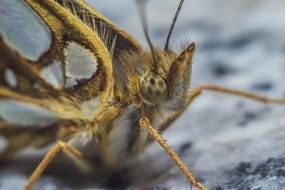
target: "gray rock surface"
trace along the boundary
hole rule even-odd
[[[210,92],[204,92],[174,124],[164,135],[168,141],[195,173],[213,189],[219,190],[224,189],[278,190],[285,189],[285,106],[266,105],[250,100],[238,97]],[[210,82],[231,87],[249,90],[273,97],[282,97],[285,93],[285,10],[285,0],[241,0],[237,1],[219,0],[192,0],[186,1],[174,32],[171,42],[172,47],[178,50],[182,41],[195,41],[198,47],[194,60],[192,79],[192,86]],[[103,187],[96,185],[92,177],[79,174],[77,170],[71,170],[70,177],[53,175],[51,170],[41,177],[35,189],[47,190],[64,189],[107,189],[111,186],[119,185],[123,189],[127,188],[131,189],[138,188],[163,190],[174,189],[190,189],[185,178],[158,145],[154,143],[147,150],[136,162],[132,162],[126,170],[113,175]],[[124,27],[141,42],[145,45],[145,41],[135,5],[132,0],[121,0],[115,1],[107,0],[103,2],[87,0],[120,26]],[[150,1],[147,8],[150,32],[154,43],[163,46],[167,31],[178,2],[169,0],[157,1]],[[25,164],[17,164],[13,163],[0,163],[0,190],[20,189],[28,176],[30,170],[24,169]]]

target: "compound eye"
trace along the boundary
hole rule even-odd
[[[160,75],[156,74],[146,74],[142,76],[140,80],[140,87],[141,93],[146,102],[152,104],[157,104],[167,99],[168,95],[168,90],[167,85],[164,79]]]

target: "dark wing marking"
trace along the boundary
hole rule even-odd
[[[25,0],[38,14],[50,28],[53,34],[53,44],[54,48],[51,49],[48,58],[55,58],[65,65],[63,69],[65,86],[67,85],[69,74],[66,68],[71,59],[74,63],[73,66],[77,66],[72,70],[87,69],[83,73],[90,68],[84,68],[89,60],[94,58],[97,65],[90,65],[94,67],[94,73],[86,73],[90,76],[82,77],[78,77],[77,83],[71,88],[65,89],[63,90],[70,94],[72,93],[75,98],[80,101],[89,100],[99,95],[104,96],[104,99],[108,97],[113,85],[112,67],[110,55],[108,51],[100,37],[80,20],[78,16],[74,15],[62,5],[53,0],[47,1]],[[73,43],[73,46],[68,46]],[[54,59],[49,62],[50,64]]]
[[[43,127],[35,125],[33,126],[28,125],[20,126],[9,123],[0,117],[0,134],[8,139],[9,145],[4,154],[5,155],[10,155],[28,146],[34,146],[38,147],[43,146],[55,141],[62,130],[69,130],[62,133],[61,140],[66,135],[73,132],[73,126],[70,127],[61,122],[61,119],[66,122],[72,120],[94,120],[96,114],[104,108],[111,93],[114,84],[111,54],[97,32],[95,32],[89,27],[77,16],[71,13],[66,7],[54,0],[45,1],[31,0],[20,1],[16,0],[6,0],[1,3],[1,7],[10,8],[7,10],[14,10],[14,12],[5,11],[0,7],[0,12],[5,15],[5,22],[0,21],[0,102],[10,101],[22,102],[46,108],[51,111],[57,114],[59,120],[51,125]],[[95,106],[91,107],[94,113],[86,116],[81,104],[88,103],[95,98]],[[37,32],[37,27],[30,23],[30,19],[20,19],[17,17],[9,17],[13,15],[21,15],[23,13],[23,18],[32,18],[36,17],[36,23],[46,29]],[[18,24],[14,25],[15,18],[21,20],[22,28],[17,28]],[[14,38],[8,39],[7,34],[12,33],[13,31],[15,35]],[[43,40],[41,35],[51,35]],[[42,42],[47,44],[43,47],[39,46]],[[123,39],[122,35],[118,35],[118,39]],[[32,53],[38,49],[42,49],[37,53]],[[17,30],[23,30],[23,35]],[[73,125],[80,127],[78,123]],[[81,64],[88,64],[86,67]],[[32,39],[27,41],[22,39]],[[49,74],[53,72],[52,77]],[[88,111],[90,107],[86,106]],[[54,79],[53,81],[46,79]],[[22,9],[26,11],[21,12]]]
[[[130,54],[130,55],[141,52],[143,51],[141,45],[128,33],[116,25],[111,21],[101,14],[96,10],[91,7],[82,0],[57,0],[60,4],[67,8],[72,14],[77,16],[77,17],[94,31],[97,32],[112,56],[113,69],[113,73],[115,81],[115,87],[125,91],[127,87],[126,85],[128,80],[126,73],[126,69],[129,67],[133,67],[133,65],[127,65],[129,64],[134,64],[130,62],[122,62],[122,55],[126,53]]]
[[[120,52],[125,51],[140,51],[143,49],[138,42],[129,34],[113,23],[108,19],[86,3],[82,0],[57,0],[57,2],[68,9],[72,14],[77,16],[83,22],[99,34],[101,38],[105,43],[105,44],[109,49],[110,52],[114,39],[115,41],[114,48],[114,57],[119,56]]]
[[[10,0],[12,1],[4,1],[5,7],[20,7],[13,12],[17,15],[21,9],[28,9],[24,13],[28,15],[33,11],[33,16],[38,15],[37,18],[41,24],[46,26],[50,30],[46,32],[40,32],[44,35],[51,34],[50,45],[45,52],[38,53],[39,57],[33,55],[31,59],[25,58],[26,53],[22,45],[20,47],[21,51],[12,46],[6,34],[13,31],[17,26],[13,26],[13,20],[10,20],[11,25],[8,25],[10,12],[4,12],[6,22],[0,22],[0,26],[7,31],[0,30],[0,48],[1,52],[0,59],[0,99],[10,99],[22,101],[42,106],[58,114],[60,118],[71,119],[85,118],[80,104],[93,99],[97,97],[99,103],[95,111],[103,109],[105,102],[109,97],[113,87],[113,79],[111,59],[110,54],[98,34],[92,30],[75,15],[71,14],[65,7],[53,0],[47,1],[28,0],[24,1]],[[15,45],[23,38],[33,39],[30,44],[26,44],[26,46],[32,45],[35,52],[39,40],[46,44],[49,38],[42,40],[40,35],[33,35],[37,30],[30,26],[30,31],[24,31],[24,36],[20,37],[18,32],[15,33],[17,38]],[[22,26],[29,25],[29,20],[22,20]],[[58,88],[61,84],[60,80],[62,80],[63,88]],[[23,30],[29,30],[29,28],[23,28]],[[56,72],[54,73],[50,76],[51,71]],[[29,53],[33,52],[29,48]],[[46,80],[51,78],[53,80]]]

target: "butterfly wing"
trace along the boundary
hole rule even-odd
[[[25,1],[11,0],[2,0],[0,8],[1,15],[0,24],[0,114],[1,125],[0,136],[6,138],[9,143],[9,152],[15,152],[26,146],[33,144],[47,144],[56,139],[50,139],[57,137],[62,127],[68,121],[83,121],[94,120],[99,112],[103,110],[112,91],[113,84],[112,65],[110,53],[99,35],[61,4],[53,0],[47,1],[29,0]],[[70,130],[64,134],[72,134],[75,130]]]
[[[115,84],[125,84],[125,77],[119,76],[127,65],[121,62],[121,55],[125,52],[139,52],[143,49],[129,34],[118,27],[83,1],[67,0],[52,0],[48,1],[28,0],[23,1],[11,0],[2,0],[0,8],[1,16],[0,27],[0,134],[9,141],[9,147],[6,151],[6,154],[15,152],[29,145],[43,145],[52,142],[55,136],[75,133],[78,127],[76,123],[70,124],[73,120],[94,120],[97,114],[105,107],[113,92],[114,78],[118,79]]]
[[[2,53],[0,57],[1,78],[0,95],[3,98],[23,101],[42,106],[56,113],[62,118],[70,119],[92,117],[95,113],[84,114],[85,109],[92,109],[80,106],[88,104],[91,100],[95,106],[100,107],[105,103],[111,93],[113,84],[112,67],[110,54],[104,43],[96,32],[82,22],[77,16],[72,14],[67,8],[53,0],[49,1],[45,1],[27,0],[26,2],[13,0],[12,1],[4,0],[2,8],[4,12],[4,17],[0,24],[2,25],[0,49]],[[9,14],[9,12],[15,12],[16,14]],[[96,112],[101,108],[96,108]]]
[[[128,77],[130,77],[126,74],[126,70],[132,68],[135,70],[137,65],[135,65],[129,61],[125,61],[124,56],[126,54],[128,55],[128,59],[131,55],[143,52],[141,45],[127,32],[122,29],[116,25],[82,0],[58,0],[56,1],[65,7],[74,15],[75,15],[83,22],[99,35],[105,45],[111,53],[113,66],[113,75],[115,83],[115,88],[124,93],[127,89]]]

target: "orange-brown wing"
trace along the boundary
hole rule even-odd
[[[35,140],[30,134],[36,134],[47,142],[51,140],[44,134],[55,133],[61,127],[51,127],[63,125],[60,121],[81,120],[93,120],[99,112],[103,110],[112,93],[115,79],[117,84],[124,84],[123,77],[117,77],[118,73],[123,75],[125,66],[120,59],[122,52],[137,52],[142,51],[140,45],[128,34],[81,0],[25,0],[21,1],[15,0],[2,0],[0,8],[1,15],[0,24],[0,126],[0,135],[10,139],[24,139],[28,141],[12,141],[25,145],[32,142],[26,139]],[[21,149],[12,146],[11,150]],[[40,127],[45,126],[46,131]]]
[[[60,118],[71,119],[79,119],[92,118],[96,115],[95,111],[103,109],[105,103],[112,91],[113,81],[111,55],[100,36],[75,15],[64,5],[54,0],[47,1],[29,0],[24,1],[10,0],[1,1],[0,42],[0,95],[1,99],[10,99],[27,102],[47,108],[49,110],[58,114]],[[95,110],[90,114],[90,109]]]
[[[69,10],[66,6],[53,0],[46,1],[42,0],[2,0],[0,4],[0,106],[0,138],[5,138],[9,144],[6,153],[15,152],[29,145],[41,146],[47,144],[59,137],[60,129],[70,129],[65,124],[73,120],[78,121],[94,120],[97,114],[104,108],[113,89],[113,82],[111,54],[97,32],[93,30]],[[73,123],[75,128],[80,127]],[[64,132],[63,136],[70,132]]]
[[[113,74],[115,81],[115,87],[120,89],[122,91],[127,91],[127,85],[128,77],[126,73],[126,69],[132,67],[137,67],[130,62],[122,60],[122,55],[130,55],[142,52],[143,50],[140,44],[127,32],[122,29],[116,25],[111,21],[97,11],[82,0],[56,0],[61,4],[69,10],[70,10],[72,14],[77,16],[77,17],[94,31],[98,34],[111,54],[113,66]],[[131,63],[133,65],[127,65]]]

